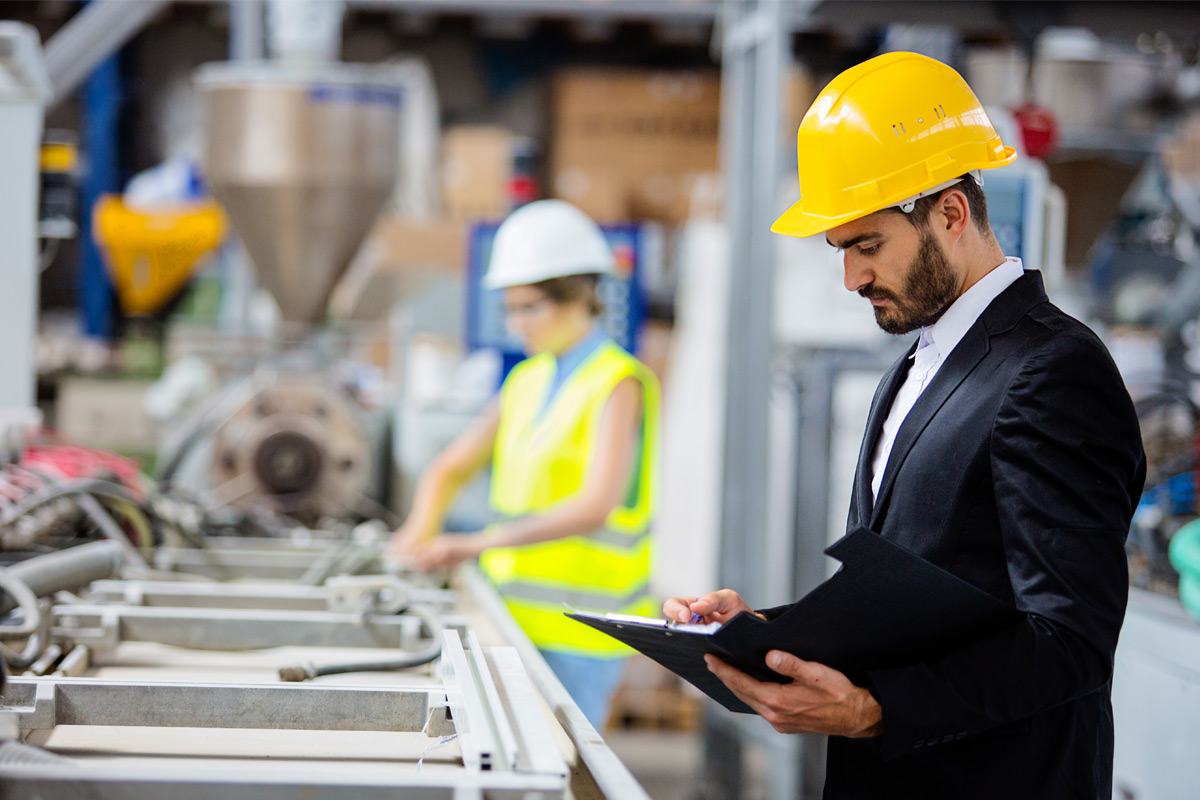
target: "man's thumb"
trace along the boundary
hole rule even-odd
[[[784,675],[797,678],[803,665],[802,661],[794,655],[778,650],[773,650],[768,653],[766,660],[768,667],[775,672]]]

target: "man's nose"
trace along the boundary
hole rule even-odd
[[[860,289],[873,283],[875,277],[870,267],[856,266],[850,256],[843,256],[844,281],[844,285],[847,290],[853,292],[858,292]]]

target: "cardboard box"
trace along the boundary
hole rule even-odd
[[[552,138],[549,161],[552,194],[572,202],[602,223],[644,218],[677,225],[692,215],[695,198],[703,196],[711,206],[711,192],[697,192],[697,187],[712,186],[720,165],[720,75],[714,71],[681,71],[661,72],[637,70],[577,69],[561,72],[553,81]],[[783,84],[783,146],[791,146],[800,121],[817,93],[811,74],[804,67],[794,64]]]
[[[394,303],[418,290],[430,281],[445,277],[465,275],[470,222],[443,218],[417,219],[394,215],[380,218],[363,244],[347,272],[336,288],[330,302],[331,315],[339,318],[365,320],[383,318]]]
[[[577,205],[601,222],[643,218],[678,224],[688,217],[690,188],[696,177],[717,171],[719,163],[720,77],[716,71],[681,71],[661,72],[637,70],[573,69],[560,73],[553,82],[552,137],[549,162],[552,193]]]
[[[144,397],[153,381],[82,377],[71,376],[64,379],[60,386],[56,410],[56,427],[67,440],[86,446],[112,451],[124,455],[138,457],[152,456],[156,450],[159,438],[159,429],[144,411]]]
[[[442,137],[442,195],[443,211],[449,219],[464,220],[482,219],[491,220],[501,218],[509,211],[514,139],[513,135],[505,128],[487,125],[463,125],[448,127]]]
[[[467,262],[467,239],[470,225],[467,221],[447,218],[417,219],[394,216],[380,218],[368,240],[368,246],[378,246],[379,267],[391,270],[418,268],[436,269],[461,275]]]

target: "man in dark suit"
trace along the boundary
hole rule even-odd
[[[1133,405],[1106,348],[1089,329],[1049,303],[1039,274],[1004,256],[989,225],[978,172],[1012,160],[963,80],[947,66],[914,54],[888,54],[843,73],[818,98],[799,130],[802,199],[774,228],[797,236],[824,232],[830,244],[844,251],[845,287],[871,300],[877,322],[886,332],[921,334],[880,382],[873,401],[857,466],[848,529],[867,527],[1005,601],[1020,612],[1019,622],[948,653],[913,653],[909,665],[870,672],[859,686],[832,668],[773,650],[766,663],[792,683],[762,683],[710,656],[709,667],[735,693],[781,732],[829,734],[825,798],[1111,798],[1113,730],[1109,683],[1129,586],[1123,542],[1145,478],[1145,460]],[[847,125],[871,125],[872,102],[885,104],[921,85],[931,85],[943,109],[936,118],[958,120],[914,144],[901,135],[866,135],[841,178],[854,192],[814,184],[829,167],[805,162],[832,127],[842,152],[849,150]],[[860,162],[889,163],[871,147],[886,149],[898,163],[915,146],[919,164],[939,164],[938,152],[957,153],[958,175],[923,173],[897,197],[866,192]],[[697,598],[671,598],[663,608],[668,619],[725,621],[750,608],[728,588]],[[951,137],[973,124],[983,146],[966,159],[957,139],[920,151],[944,132]],[[903,109],[888,108],[883,120],[904,120]],[[771,619],[789,607],[755,612]]]

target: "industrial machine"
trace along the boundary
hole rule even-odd
[[[133,547],[118,528],[112,539],[88,542],[22,560],[0,571],[4,599],[0,638],[27,640],[21,654],[4,647],[4,660],[17,670],[0,688],[0,777],[14,796],[155,798],[282,797],[565,798],[571,796],[646,797],[587,722],[479,573],[468,572],[449,590],[421,577],[385,570],[380,561],[381,531],[360,529],[351,541],[312,529],[267,538],[206,536],[200,547],[165,544],[186,514],[163,510],[169,502],[188,508],[186,500],[160,495],[132,505],[129,516],[150,520],[156,547]],[[93,478],[85,482],[52,480],[1,519],[3,534],[43,503],[65,503],[98,520],[113,519],[99,504],[131,504],[133,491]],[[39,527],[30,544],[55,542],[50,527]]]
[[[276,300],[282,321],[281,335],[259,353],[246,352],[244,337],[218,338],[217,344],[242,355],[224,389],[211,395],[164,458],[166,480],[207,491],[222,505],[261,506],[303,521],[363,516],[363,505],[380,496],[380,457],[372,458],[372,442],[386,443],[388,437],[375,435],[364,404],[332,379],[335,362],[346,354],[332,347],[320,327],[331,294],[396,183],[402,86],[396,70],[387,66],[266,62],[210,64],[196,76],[207,114],[205,177],[246,249],[258,281]]]

